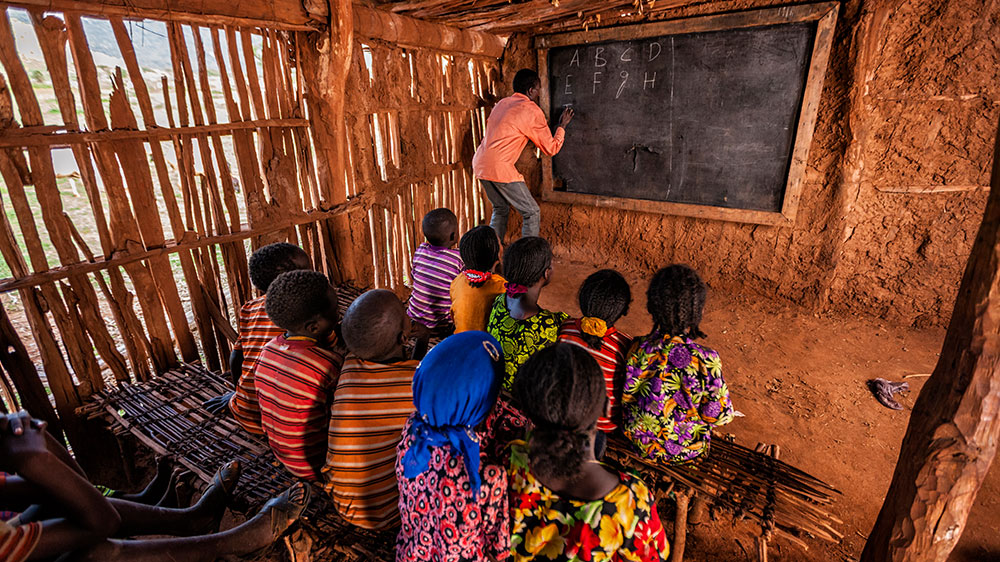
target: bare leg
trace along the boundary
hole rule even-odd
[[[299,484],[269,503],[252,519],[233,529],[215,534],[184,538],[127,541],[111,540],[103,542],[69,560],[116,562],[120,561],[145,562],[210,562],[222,556],[238,556],[250,554],[271,544],[292,524],[296,521],[308,502],[308,488]]]

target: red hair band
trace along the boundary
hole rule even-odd
[[[528,287],[516,283],[508,282],[504,284],[505,286],[506,293],[511,296],[516,296],[524,294],[528,291]]]
[[[489,272],[485,272],[469,269],[467,269],[463,272],[470,283],[477,283],[484,282],[490,279],[493,273]]]

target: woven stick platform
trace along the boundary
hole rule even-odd
[[[694,462],[683,464],[668,464],[649,461],[636,454],[630,445],[623,440],[612,438],[608,444],[608,455],[623,465],[640,473],[661,499],[672,492],[691,494],[706,501],[713,510],[732,514],[734,520],[748,520],[760,526],[763,536],[780,535],[807,549],[804,538],[816,538],[834,543],[839,542],[843,536],[837,529],[843,522],[829,511],[835,499],[840,493],[830,485],[762,451],[756,451],[722,438],[712,439],[710,454]]]

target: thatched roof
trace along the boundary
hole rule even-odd
[[[379,8],[429,21],[449,24],[458,27],[502,34],[518,31],[535,30],[542,28],[553,31],[591,27],[613,23],[633,23],[653,16],[657,13],[700,2],[692,0],[403,0],[378,0]]]

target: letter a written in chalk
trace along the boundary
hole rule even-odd
[[[578,48],[577,50],[575,50],[569,66],[574,66],[574,65],[578,67],[580,66],[580,53]]]

